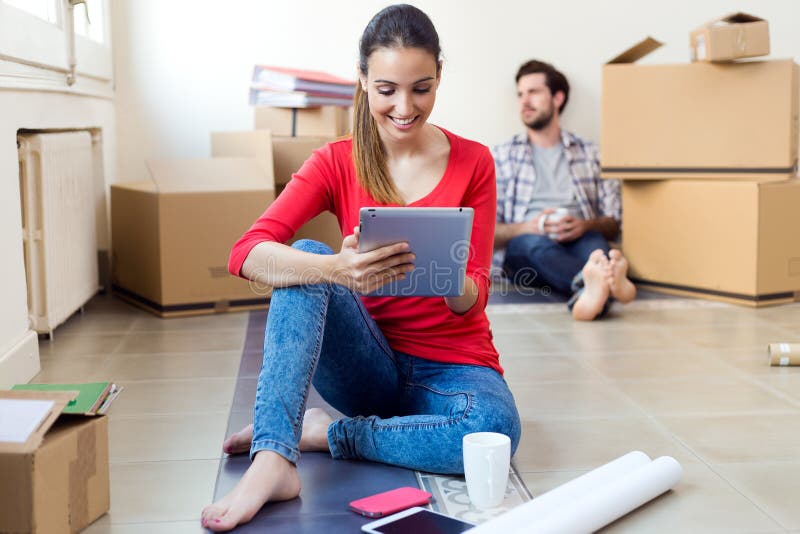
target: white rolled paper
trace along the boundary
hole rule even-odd
[[[534,533],[589,533],[601,528],[672,488],[681,477],[682,469],[679,463],[670,457],[662,457],[652,462],[646,454],[636,451],[623,456],[468,531],[472,534],[486,534],[500,532],[511,534]]]

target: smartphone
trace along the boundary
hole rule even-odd
[[[475,525],[443,514],[419,507],[414,507],[362,526],[362,532],[377,534],[403,534],[414,533],[437,534],[455,534],[464,532],[474,527]]]
[[[413,487],[403,487],[377,494],[350,502],[350,509],[357,513],[371,518],[378,517],[383,517],[411,507],[424,505],[429,503],[432,495],[429,493]]]

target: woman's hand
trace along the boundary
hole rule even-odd
[[[386,284],[405,278],[406,274],[414,269],[413,262],[416,256],[409,251],[408,243],[403,242],[386,246],[367,252],[358,253],[359,227],[355,227],[352,235],[346,237],[343,241],[340,252],[336,256],[336,266],[331,282],[347,287],[361,294],[367,294]]]

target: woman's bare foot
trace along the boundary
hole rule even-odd
[[[305,412],[301,437],[299,444],[300,451],[329,451],[327,436],[328,427],[333,421],[332,417],[320,408],[311,408]],[[249,424],[241,430],[228,437],[223,444],[223,451],[228,454],[242,454],[250,451],[253,434],[253,425]]]
[[[618,301],[624,304],[633,301],[636,295],[636,288],[632,282],[627,278],[628,262],[619,250],[614,249],[609,252],[609,263],[611,274],[611,278],[609,281],[609,289],[612,296]]]
[[[213,531],[228,531],[240,524],[250,521],[267,501],[280,501],[292,499],[299,495],[301,486],[296,466],[283,457],[272,451],[260,451],[255,456],[253,462],[234,489],[220,500],[206,507],[201,513],[201,525]]]
[[[251,447],[253,432],[253,424],[249,424],[240,431],[233,434],[226,439],[223,444],[223,451],[228,454],[241,454],[249,452]]]
[[[608,261],[603,251],[599,249],[593,252],[582,270],[584,282],[584,289],[572,309],[573,316],[576,320],[591,321],[601,312],[609,296],[610,291],[606,276]]]
[[[307,409],[304,415],[302,433],[298,448],[302,451],[317,451],[330,452],[327,436],[328,428],[334,419],[322,409],[318,408]]]

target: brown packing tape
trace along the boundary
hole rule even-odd
[[[77,438],[77,456],[70,464],[69,471],[70,527],[74,532],[89,524],[89,489],[88,485],[89,479],[96,474],[96,433],[94,424],[90,424],[79,430]]]
[[[800,344],[782,343],[772,343],[768,345],[768,353],[771,366],[800,366]]]

